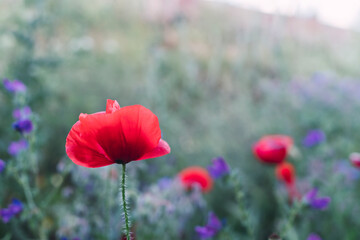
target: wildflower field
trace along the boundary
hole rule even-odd
[[[121,1],[100,0],[88,1],[2,0],[0,7],[0,240],[155,240],[195,240],[199,239],[228,240],[360,240],[360,76],[360,33],[319,24],[314,18],[305,19],[260,13],[224,4],[197,0],[151,0]]]

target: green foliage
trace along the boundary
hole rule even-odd
[[[265,239],[272,233],[280,230],[291,211],[281,187],[276,181],[271,167],[262,166],[252,157],[251,146],[262,135],[278,133],[293,136],[299,154],[291,160],[296,167],[301,190],[317,186],[334,199],[329,210],[318,212],[305,208],[293,218],[285,237],[291,240],[305,239],[310,232],[317,232],[325,239],[359,239],[359,208],[356,203],[359,198],[359,180],[347,185],[344,177],[334,173],[334,165],[359,148],[360,126],[357,121],[360,71],[357,64],[360,60],[356,50],[359,46],[357,33],[341,32],[345,37],[337,39],[339,30],[316,24],[320,31],[315,33],[303,26],[294,30],[287,17],[278,17],[270,24],[263,20],[264,16],[245,10],[201,4],[195,16],[179,15],[168,21],[148,20],[146,4],[141,1],[46,1],[38,0],[0,3],[0,66],[1,78],[18,79],[28,85],[28,94],[22,99],[15,99],[0,86],[0,158],[10,161],[11,172],[20,176],[0,173],[0,202],[2,209],[13,196],[26,199],[26,188],[30,187],[37,207],[43,213],[32,221],[35,214],[30,209],[20,218],[7,225],[0,223],[0,238],[6,239],[51,239],[58,239],[62,236],[90,239],[120,239],[121,209],[117,199],[117,186],[115,181],[109,182],[110,168],[100,172],[75,167],[65,155],[64,146],[67,134],[81,112],[90,113],[104,110],[106,98],[117,99],[121,106],[141,104],[152,110],[159,118],[162,134],[172,148],[171,156],[128,165],[134,170],[129,175],[131,209],[136,213],[136,198],[153,189],[158,179],[164,176],[173,177],[183,168],[190,165],[208,166],[212,157],[223,155],[237,175],[236,183],[224,179],[216,183],[214,193],[205,196],[208,205],[192,209],[197,217],[180,212],[173,216],[186,221],[179,227],[175,218],[163,212],[159,213],[166,221],[158,220],[159,228],[145,216],[139,217],[135,223],[138,239],[163,239],[165,231],[172,240],[182,232],[184,239],[195,239],[194,226],[204,224],[207,210],[213,210],[228,223],[220,234],[221,239],[245,239],[254,227],[254,239]],[[8,156],[7,147],[17,136],[11,128],[13,108],[28,103],[35,113],[36,131],[31,137],[33,149],[17,160]],[[327,135],[326,143],[312,148],[302,147],[302,140],[308,129],[321,128]],[[32,173],[32,165],[17,170],[18,163],[32,160],[38,169]],[[311,165],[321,162],[318,172],[312,171]],[[64,164],[66,170],[58,171],[59,163]],[[144,222],[151,226],[140,229]],[[322,77],[326,80],[317,82]]]

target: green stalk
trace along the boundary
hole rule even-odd
[[[130,225],[128,213],[127,204],[125,193],[126,187],[125,183],[126,175],[126,164],[122,164],[123,171],[122,174],[122,181],[121,185],[122,197],[123,208],[124,212],[125,224],[125,232],[127,240],[131,240],[130,235]]]
[[[305,205],[301,202],[297,202],[297,200],[292,207],[291,209],[288,217],[287,220],[283,226],[280,232],[282,234],[279,236],[285,236],[287,235],[290,228],[293,224],[297,216],[301,211],[304,206]]]

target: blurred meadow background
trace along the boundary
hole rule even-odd
[[[10,220],[0,222],[0,239],[121,239],[122,215],[118,194],[118,174],[122,173],[119,166],[113,165],[99,169],[89,169],[75,165],[66,155],[64,150],[66,136],[81,113],[92,113],[105,110],[106,99],[116,99],[121,106],[140,104],[150,109],[158,116],[163,137],[171,147],[171,153],[165,157],[128,164],[128,188],[133,227],[137,239],[202,239],[195,230],[195,226],[205,226],[209,212],[214,212],[222,222],[221,230],[210,239],[267,239],[273,233],[280,234],[281,239],[306,240],[311,233],[315,233],[325,240],[338,239],[360,240],[360,189],[359,170],[350,164],[349,155],[360,150],[360,125],[359,121],[360,93],[360,34],[354,29],[345,29],[321,23],[314,15],[305,17],[262,12],[220,2],[185,0],[112,1],[108,0],[85,1],[3,0],[0,4],[0,79],[18,79],[26,85],[27,91],[15,94],[8,91],[4,85],[0,85],[0,158],[7,164],[0,172],[0,205],[2,209],[21,200],[22,211]],[[315,186],[322,195],[332,198],[327,210],[304,208],[297,212],[297,204],[290,204],[283,185],[274,175],[274,168],[261,163],[253,157],[252,146],[260,137],[270,134],[284,134],[294,138],[294,148],[288,160],[295,166],[298,190],[303,195]],[[214,180],[214,187],[209,193],[183,192],[174,180],[179,171],[193,165],[208,167],[217,156],[223,157],[232,169],[226,179]],[[18,154],[11,154],[8,149],[11,143],[22,138],[13,128],[13,109],[30,105],[33,130],[25,136],[30,146]],[[303,139],[314,129],[321,131],[324,137],[319,143],[309,144]],[[247,222],[251,223],[251,231],[247,230]]]

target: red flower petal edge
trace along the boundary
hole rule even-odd
[[[171,150],[169,146],[165,141],[161,139],[161,132],[157,116],[148,109],[140,105],[126,106],[121,109],[117,101],[108,99],[107,102],[106,111],[92,114],[80,114],[79,119],[74,125],[67,136],[66,143],[66,153],[73,162],[79,165],[92,168],[101,167],[116,163],[125,164],[131,161],[140,160],[162,156],[168,154]]]
[[[167,142],[162,139],[161,138],[157,146],[152,150],[144,154],[143,156],[135,160],[142,160],[150,158],[154,158],[162,156],[167,154],[170,153],[171,150],[170,147]]]
[[[120,109],[120,106],[116,100],[107,99],[109,100],[107,100],[106,109],[106,113],[112,113]]]
[[[293,140],[291,137],[284,135],[277,134],[279,135],[274,134],[276,135],[268,135],[261,138],[263,140],[269,140],[274,141],[285,146],[287,149],[288,151],[294,145]]]

